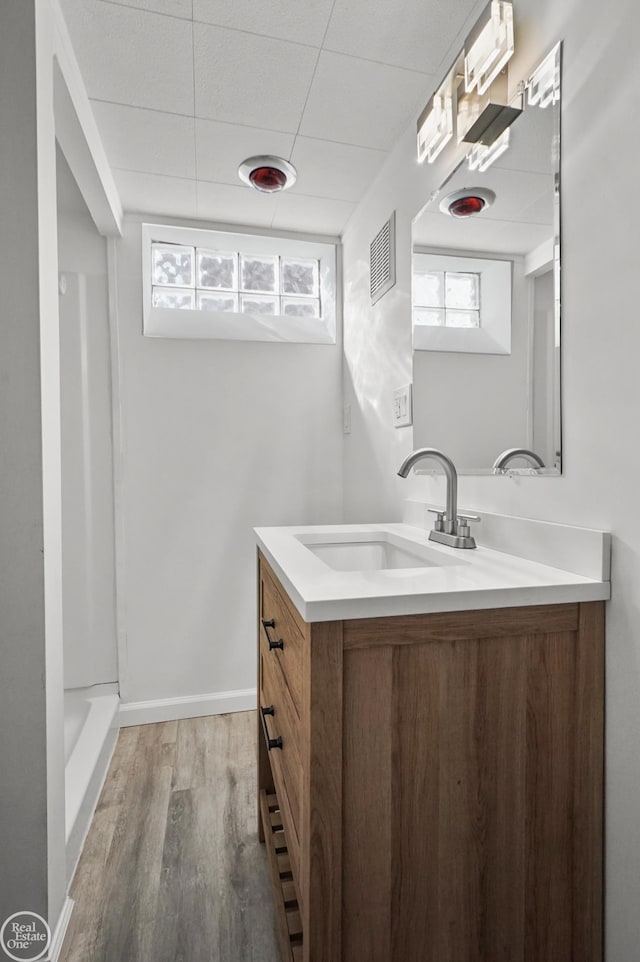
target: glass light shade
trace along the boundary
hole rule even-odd
[[[493,0],[490,7],[490,18],[474,39],[464,58],[465,82],[465,90],[470,93],[475,87],[480,95],[486,91],[511,57],[514,51],[513,9],[511,3],[504,0]]]
[[[560,67],[559,44],[553,49],[536,69],[527,83],[527,98],[529,105],[535,105],[544,108],[559,101],[560,97]]]
[[[430,109],[425,109],[418,121],[417,146],[417,159],[420,164],[426,159],[429,163],[433,162],[453,136],[453,72],[451,72],[434,95]]]
[[[510,128],[507,128],[499,138],[492,144],[489,147],[479,143],[474,146],[467,156],[469,170],[486,171],[494,162],[499,157],[508,149],[510,140]]]
[[[461,143],[467,133],[477,121],[482,113],[483,103],[483,99],[475,94],[463,94],[459,93],[457,104],[457,113],[456,124],[457,142]]]

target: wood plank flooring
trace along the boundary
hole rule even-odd
[[[256,835],[256,712],[243,712],[122,729],[85,846],[69,894],[76,902],[59,962],[279,962],[266,854]]]

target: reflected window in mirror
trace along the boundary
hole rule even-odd
[[[473,328],[480,328],[480,274],[470,272],[458,273],[447,271],[423,271],[416,269],[413,276],[414,292],[413,302],[414,322],[434,326]]]
[[[443,351],[486,354],[490,353],[501,354],[510,352],[511,310],[511,263],[501,259],[446,255],[418,249],[414,245],[412,286],[413,340],[414,350]]]

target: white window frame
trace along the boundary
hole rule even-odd
[[[511,354],[512,261],[508,260],[432,253],[425,249],[415,249],[413,255],[412,275],[419,265],[420,273],[432,271],[480,274],[480,327],[474,328],[443,327],[416,323],[412,317],[413,343],[414,350],[494,354]]]
[[[142,229],[143,336],[179,339],[217,339],[325,344],[336,344],[336,249],[334,244],[282,237],[144,223]],[[242,253],[272,255],[319,260],[321,317],[297,317],[289,315],[262,315],[194,309],[161,308],[152,306],[152,242],[168,243],[223,251],[236,250]]]

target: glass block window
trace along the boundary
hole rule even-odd
[[[151,245],[152,281],[152,307],[199,310],[261,315],[286,315],[298,317],[321,318],[320,263],[318,259],[295,258],[273,254],[259,254],[236,251],[218,251],[154,241]]]
[[[413,278],[413,301],[414,323],[429,326],[467,328],[480,328],[480,274],[468,272],[428,271],[420,272],[415,271]]]
[[[194,286],[194,252],[192,248],[175,245],[158,243],[153,245],[152,255],[154,284],[172,287],[185,287],[190,288]]]

